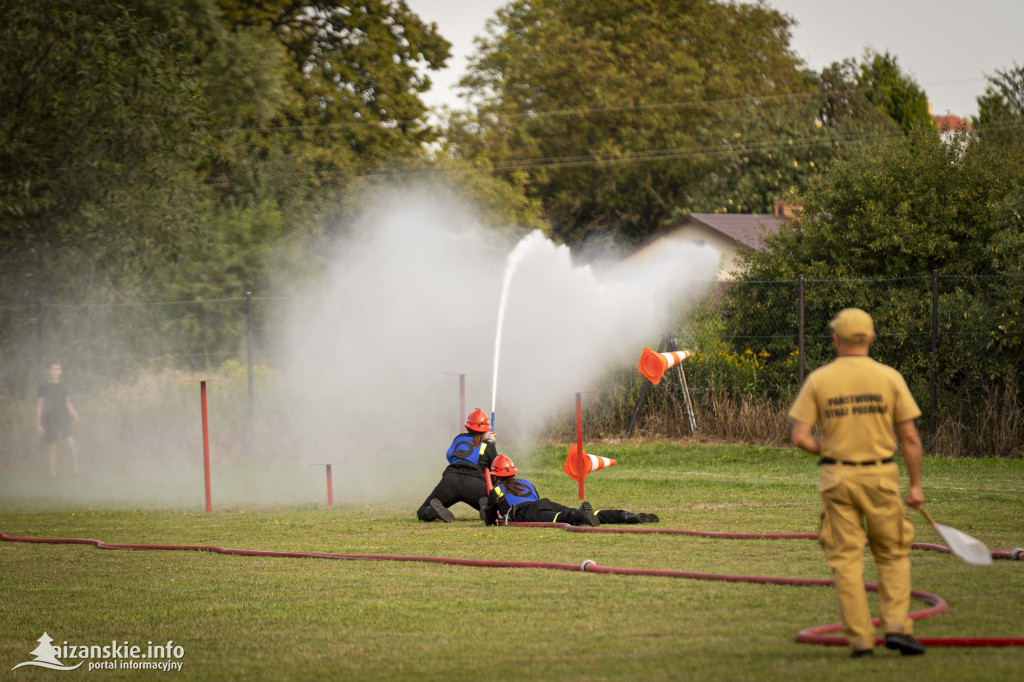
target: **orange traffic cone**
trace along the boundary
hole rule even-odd
[[[659,384],[664,372],[671,367],[692,356],[693,352],[687,350],[663,353],[658,353],[645,346],[638,366],[639,372],[655,385]]]
[[[582,460],[583,470],[582,476],[584,477],[591,472],[612,466],[616,464],[616,460],[610,458],[589,454],[584,451]],[[580,459],[578,453],[576,445],[571,445],[562,471],[578,483],[580,480],[577,473]]]

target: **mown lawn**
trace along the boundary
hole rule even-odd
[[[227,556],[205,552],[109,551],[86,545],[49,545],[0,542],[0,670],[29,660],[44,630],[59,644],[173,643],[183,648],[182,673],[188,679],[339,679],[750,680],[1021,679],[1024,648],[931,648],[923,658],[905,658],[880,648],[873,661],[850,661],[844,648],[797,644],[793,638],[800,629],[839,620],[831,588],[774,586],[534,569],[459,567],[439,564]],[[730,540],[680,536],[573,533],[551,528],[484,527],[469,507],[457,507],[454,524],[420,524],[409,513],[421,499],[418,492],[378,505],[232,508],[205,515],[200,509],[116,508],[27,508],[16,500],[0,499],[0,530],[12,536],[93,538],[112,543],[218,546],[264,550],[451,557],[578,564],[586,558],[606,566],[806,578],[829,578],[818,543],[807,540]],[[816,531],[815,461],[790,449],[666,444],[601,446],[600,454],[617,458],[620,464],[587,478],[587,496],[596,506],[653,511],[663,519],[657,527],[717,531],[804,533]],[[987,567],[970,566],[945,553],[917,551],[913,554],[914,586],[946,598],[950,610],[916,624],[919,637],[1024,637],[1024,562],[998,561]],[[1024,546],[1024,463],[1019,460],[926,460],[925,491],[934,518],[976,536],[994,550]],[[526,474],[552,500],[571,502],[577,485],[559,472],[565,448],[550,445],[531,456]],[[919,542],[940,542],[920,517],[914,516]],[[26,667],[10,673],[27,679],[58,673]],[[137,679],[139,671],[92,671],[88,674]]]

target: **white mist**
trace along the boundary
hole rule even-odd
[[[382,191],[338,247],[327,279],[288,324],[290,411],[298,435],[295,455],[304,462],[336,462],[336,500],[422,499],[441,475],[449,440],[463,428],[455,419],[458,406],[458,379],[444,372],[466,372],[466,411],[494,406],[500,449],[515,457],[553,415],[574,411],[574,392],[595,389],[599,377],[609,369],[635,363],[643,346],[658,343],[668,317],[712,281],[721,256],[713,248],[691,244],[671,244],[641,265],[620,264],[599,269],[574,263],[570,250],[533,231],[516,244],[481,225],[470,210],[433,188]]]

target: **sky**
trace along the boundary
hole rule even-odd
[[[769,0],[768,5],[796,19],[791,45],[796,53],[811,67],[819,71],[833,61],[861,57],[866,47],[895,55],[904,72],[910,74],[927,93],[936,114],[950,113],[964,117],[977,114],[976,97],[984,92],[986,76],[1024,62],[1024,0],[825,0]],[[423,98],[428,105],[461,105],[454,87],[465,70],[468,56],[474,52],[473,38],[484,34],[485,23],[506,0],[405,0],[424,21],[436,22],[441,33],[453,46],[448,69],[430,74],[434,86]]]

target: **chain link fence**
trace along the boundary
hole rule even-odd
[[[788,407],[807,373],[834,359],[829,322],[841,308],[855,306],[869,311],[874,318],[877,338],[871,349],[872,357],[901,371],[925,416],[919,424],[933,448],[961,455],[969,453],[1020,456],[1024,424],[1019,407],[1024,336],[1020,322],[1024,277],[944,275],[934,272],[925,275],[899,278],[807,279],[723,283],[681,322],[673,338],[665,340],[699,352],[684,365],[691,391],[706,408],[701,394],[784,409]],[[788,419],[778,420],[778,409],[772,412],[772,441],[780,442],[779,433],[788,432]],[[950,443],[950,430],[958,432],[959,444]],[[963,439],[969,431],[979,435],[973,438]]]

